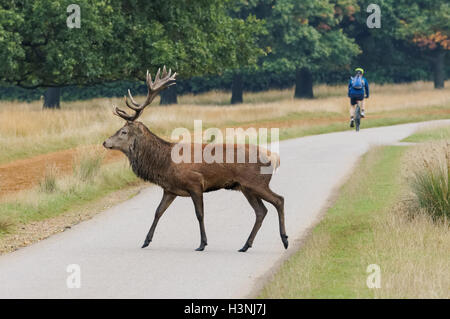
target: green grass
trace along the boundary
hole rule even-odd
[[[372,231],[372,225],[377,214],[381,214],[392,205],[399,193],[401,184],[397,174],[405,148],[390,146],[371,150],[367,153],[355,169],[355,173],[341,189],[337,201],[327,212],[325,217],[314,229],[305,246],[284,263],[280,269],[262,291],[259,297],[266,298],[367,298],[374,297],[374,292],[366,287],[366,269],[368,265],[361,258],[361,252],[375,240]]]
[[[2,234],[9,233],[9,230],[10,232],[12,225],[13,227],[13,222],[8,217],[0,215],[0,238]]]
[[[431,141],[439,140],[443,140],[450,139],[450,126],[443,126],[445,127],[441,127],[430,129],[425,129],[418,132],[408,137],[403,140],[405,142],[415,142],[415,143]]]

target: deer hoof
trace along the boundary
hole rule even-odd
[[[285,235],[283,236],[282,237],[282,241],[285,248],[286,250],[288,247],[288,243],[289,245],[288,241],[288,237],[289,236]]]
[[[250,246],[246,244],[247,245],[243,245],[245,246],[243,247],[239,250],[237,251],[240,252],[245,252],[252,246]]]
[[[152,241],[145,241],[142,247],[140,248],[144,248],[147,247],[150,243]]]
[[[197,249],[194,250],[196,251],[204,251],[205,247],[207,244],[202,243]]]

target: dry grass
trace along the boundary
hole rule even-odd
[[[101,154],[88,154],[82,156],[74,165],[73,174],[69,175],[57,176],[53,169],[50,168],[39,185],[31,189],[3,196],[0,200],[0,216],[5,223],[8,222],[8,227],[13,225],[26,224],[30,222],[42,220],[56,216],[76,206],[82,205],[99,198],[119,189],[129,186],[133,186],[137,183],[137,179],[129,167],[128,161],[124,159],[113,163],[100,166],[101,160]],[[0,224],[0,235],[4,232]]]
[[[79,180],[83,182],[87,182],[93,179],[99,172],[103,161],[105,157],[105,151],[97,148],[89,148],[78,153],[74,160],[74,175],[79,178]]]
[[[120,127],[124,122],[111,115],[111,104],[124,105],[123,100],[101,98],[87,101],[67,102],[62,104],[62,110],[42,110],[41,101],[29,103],[9,102],[0,102],[0,147],[3,151],[0,155],[0,164],[17,159],[87,144],[97,144]],[[222,105],[231,98],[229,92],[211,92],[199,95],[184,95],[179,98],[180,105],[168,107],[159,107],[157,99],[152,108],[143,114],[142,121],[158,134],[168,137],[174,127],[183,127],[192,128],[194,119],[202,119],[205,127],[219,127],[243,125],[260,121],[287,121],[293,114],[305,118],[303,125],[307,125],[309,120],[314,125],[317,121],[317,114],[327,112],[348,117],[348,103],[345,86],[329,86],[321,85],[316,88],[318,98],[311,100],[293,100],[293,90],[273,90],[265,92],[245,94],[244,99],[247,103],[238,106]],[[450,106],[450,83],[447,83],[447,90],[433,90],[431,83],[418,82],[413,84],[384,86],[372,85],[372,95],[367,104],[367,109],[372,113],[402,110],[406,113],[414,110],[431,106]]]
[[[445,218],[436,219],[430,209],[420,207],[412,185],[418,170],[427,169],[423,165],[424,161],[446,165],[447,142],[431,142],[413,147],[405,155],[402,162],[401,171],[403,185],[401,200],[384,214],[377,218],[373,230],[375,240],[362,257],[368,261],[377,258],[382,262],[382,289],[375,290],[375,297],[382,298],[450,298],[450,254],[449,250],[450,244],[449,220]]]
[[[44,177],[39,183],[39,191],[43,193],[52,193],[56,191],[58,187],[57,182],[58,171],[55,165],[51,165],[51,166],[46,167],[46,169]]]
[[[450,144],[446,141],[442,142],[435,142],[422,147],[422,154],[420,162],[415,165],[416,166],[410,179],[411,189],[417,206],[426,213],[434,218],[450,218]]]
[[[361,258],[368,263],[375,259],[379,260],[382,274],[382,289],[375,289],[375,298],[450,298],[450,255],[449,251],[450,241],[449,224],[446,220],[435,221],[425,212],[415,211],[412,218],[409,206],[400,204],[382,218],[378,218],[373,228],[374,241]]]

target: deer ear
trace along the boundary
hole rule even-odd
[[[136,140],[138,139],[134,138],[133,141],[129,147],[129,149],[130,153],[134,152],[134,151],[136,148]]]
[[[144,126],[145,125],[140,125],[139,127],[140,133],[144,134],[146,130]]]

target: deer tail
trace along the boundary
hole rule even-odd
[[[271,154],[269,156],[271,164],[271,165],[273,168],[273,172],[275,172],[280,166],[280,158],[279,154],[275,152],[271,152]]]

